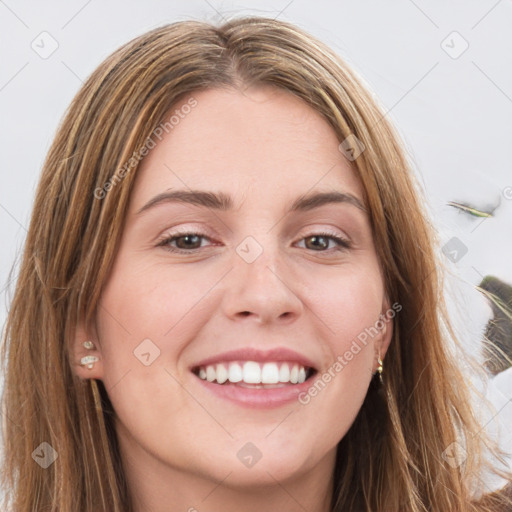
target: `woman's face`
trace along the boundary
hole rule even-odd
[[[93,370],[81,369],[82,375],[102,379],[118,417],[117,430],[125,460],[142,472],[173,470],[216,481],[228,478],[231,485],[282,481],[321,467],[325,475],[332,473],[336,446],[353,422],[361,406],[376,366],[377,352],[384,353],[391,334],[391,325],[375,333],[375,325],[388,308],[368,216],[363,207],[363,188],[341,151],[335,133],[321,116],[293,95],[271,87],[244,91],[208,90],[193,94],[198,104],[179,120],[146,156],[138,172],[119,250],[98,308],[95,338],[101,360]],[[262,376],[266,384],[255,384]]]

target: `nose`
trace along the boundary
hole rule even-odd
[[[297,281],[296,276],[291,283],[289,268],[287,272],[278,248],[272,250],[266,248],[256,260],[249,262],[235,252],[233,256],[233,268],[224,284],[225,288],[223,296],[222,305],[225,315],[233,321],[251,321],[261,324],[279,323],[284,325],[295,321],[302,313],[304,306],[302,301],[294,290]]]

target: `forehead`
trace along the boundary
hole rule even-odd
[[[133,199],[135,208],[150,196],[171,189],[192,189],[221,190],[234,194],[241,193],[246,198],[262,201],[301,194],[313,190],[342,190],[362,198],[362,188],[356,174],[338,148],[339,141],[335,132],[326,120],[306,103],[289,92],[268,86],[246,89],[242,92],[229,89],[211,89],[197,92],[191,95],[196,102],[193,108],[181,108],[191,98],[186,98],[174,106],[166,119],[175,113],[173,127],[160,139],[153,137],[156,145],[143,160],[139,169]]]

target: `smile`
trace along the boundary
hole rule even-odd
[[[283,406],[297,402],[299,394],[309,387],[320,366],[320,362],[315,363],[312,359],[292,349],[284,347],[276,347],[265,351],[254,347],[247,347],[216,354],[194,363],[189,368],[199,384],[201,389],[206,393],[205,398],[217,400],[248,408],[261,408],[266,409]]]
[[[253,388],[263,388],[282,387],[288,385],[300,384],[304,382],[314,373],[314,369],[295,362],[266,362],[264,363],[252,361],[231,361],[197,367],[194,372],[200,379],[219,384],[232,384],[247,385]]]

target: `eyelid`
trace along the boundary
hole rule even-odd
[[[198,227],[194,227],[189,225],[179,225],[175,227],[172,226],[166,229],[162,234],[157,237],[157,241],[181,235],[193,234],[198,235],[204,236],[206,238],[214,238],[218,235],[212,230],[203,226]]]
[[[342,239],[348,243],[353,243],[350,237],[344,233],[341,229],[330,226],[318,224],[313,225],[308,225],[305,229],[301,230],[299,235],[300,239],[306,238],[310,236],[319,235],[330,236],[330,237]]]

